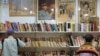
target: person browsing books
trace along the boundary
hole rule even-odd
[[[13,29],[8,29],[7,32],[8,37],[1,41],[0,45],[0,49],[2,49],[2,56],[18,56],[18,47],[25,47],[25,43],[19,39],[18,39],[14,37],[14,33]]]
[[[92,34],[87,34],[84,36],[85,42],[82,46],[81,45],[77,52],[78,56],[98,56],[98,52],[94,46],[93,47],[92,42],[94,38]]]

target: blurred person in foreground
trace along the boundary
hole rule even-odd
[[[80,56],[99,56],[99,54],[97,50],[96,49],[92,44],[94,37],[92,34],[87,34],[84,36],[85,42],[82,46],[80,46],[77,52],[77,55]]]

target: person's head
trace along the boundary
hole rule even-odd
[[[4,34],[5,33],[0,33],[0,38],[3,38]]]
[[[52,3],[48,6],[51,8],[55,8],[55,3]]]
[[[91,34],[86,34],[84,37],[85,41],[88,42],[92,42],[92,41],[94,38],[95,37]]]
[[[7,38],[6,37],[5,33],[0,33],[0,40],[5,39],[3,38]]]
[[[85,9],[86,8],[89,8],[89,4],[86,0],[83,5]]]
[[[14,34],[14,30],[12,29],[7,29],[7,35],[9,36]]]
[[[41,5],[43,10],[47,10],[48,8],[47,4],[45,3],[44,3]]]

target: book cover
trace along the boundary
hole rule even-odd
[[[15,23],[14,21],[12,25],[15,32],[18,32],[18,28],[17,23]]]

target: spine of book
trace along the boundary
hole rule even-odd
[[[6,31],[5,24],[1,23],[0,24],[0,31]]]
[[[85,32],[86,31],[85,24],[86,23],[81,23],[81,32]]]
[[[81,24],[78,24],[78,31],[81,31]]]
[[[93,24],[93,31],[97,31],[97,23],[94,19]]]
[[[37,25],[37,27],[38,31],[42,31],[40,23],[35,24]]]
[[[90,31],[93,31],[93,21],[90,21]]]

